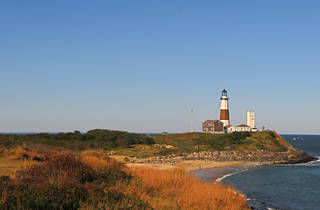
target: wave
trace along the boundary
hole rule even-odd
[[[227,174],[221,177],[216,179],[217,182],[220,182],[224,179],[228,177],[236,174],[241,173],[248,170],[248,168],[244,169],[239,171],[237,171],[233,173]]]
[[[292,165],[305,166],[318,166],[318,165],[320,162],[319,156],[318,158],[317,156],[317,160],[315,160],[305,163],[294,164]]]

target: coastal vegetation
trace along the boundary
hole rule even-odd
[[[186,161],[272,161],[276,160],[280,163],[292,163],[302,161],[309,161],[311,157],[299,152],[274,131],[233,133],[220,135],[201,133],[159,134],[148,135],[106,130],[93,130],[86,133],[79,132],[50,134],[46,133],[22,135],[6,134],[0,134],[0,209],[249,209],[245,197],[231,186],[226,186],[220,183],[205,183],[189,175],[184,168],[174,167],[164,170],[149,167],[143,163],[154,165],[165,163],[172,165]],[[114,158],[121,159],[120,163]]]
[[[39,144],[51,146],[61,147],[74,150],[81,151],[89,149],[104,149],[108,150],[118,148],[129,147],[132,145],[137,145],[142,144],[149,145],[154,144],[154,139],[151,137],[146,135],[140,134],[131,133],[120,131],[105,130],[95,129],[97,130],[92,130],[85,133],[81,133],[78,131],[66,133],[60,133],[52,134],[48,133],[30,134],[26,135],[6,134],[0,134],[0,146],[7,148],[12,148],[21,145],[26,145]]]
[[[67,151],[54,151],[44,154],[34,150],[27,150],[21,147],[17,147],[8,151],[2,151],[0,159],[13,162],[24,162],[21,166],[7,175],[0,176],[0,209],[249,209],[245,197],[230,186],[224,186],[219,183],[205,183],[189,175],[183,169],[162,170],[140,167],[129,168],[111,158],[103,151],[85,151],[78,153]]]
[[[27,150],[37,150],[37,154],[45,154],[52,151],[56,151],[68,149],[77,152],[82,152],[88,150],[102,150],[106,152],[119,160],[134,163],[144,162],[153,163],[160,163],[165,162],[173,164],[185,160],[199,160],[222,161],[252,161],[265,162],[292,163],[303,162],[312,160],[312,157],[307,155],[302,151],[298,151],[274,131],[254,132],[238,132],[223,134],[195,133],[161,134],[148,135],[131,133],[119,131],[103,130],[95,129],[82,134],[78,131],[70,133],[62,133],[52,134],[46,133],[22,135],[10,134],[0,134],[0,152],[5,149],[8,150],[21,147]],[[12,155],[19,149],[13,152],[9,152],[8,155]],[[39,158],[34,156],[35,160]],[[161,159],[155,160],[157,158]]]
[[[140,158],[143,158],[155,156],[164,156],[174,154],[191,153],[205,151],[257,151],[280,152],[290,151],[295,149],[274,131],[266,131],[264,132],[238,132],[223,134],[197,133],[164,134],[150,135],[154,140],[155,144],[151,145],[136,145],[135,147],[127,148],[118,148],[115,150],[117,154],[122,155]]]
[[[29,148],[45,146],[44,148],[63,148],[75,151],[82,151],[96,149],[102,149],[108,151],[112,151],[120,155],[142,158],[146,157],[159,156],[182,153],[189,153],[203,151],[228,151],[232,150],[247,151],[252,151],[263,150],[277,152],[281,152],[295,149],[274,131],[256,132],[238,132],[227,134],[188,133],[174,134],[157,134],[151,135],[137,134],[119,131],[103,130],[96,129],[83,133],[76,131],[72,133],[61,133],[53,134],[45,133],[24,135],[4,134],[0,134],[0,148],[14,148],[18,146],[22,146]]]

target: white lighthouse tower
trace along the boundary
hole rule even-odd
[[[230,125],[229,120],[229,109],[228,100],[227,91],[225,89],[222,91],[222,95],[220,99],[221,99],[220,112],[220,121],[222,121],[224,125],[224,127],[228,126]]]

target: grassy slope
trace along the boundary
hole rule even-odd
[[[9,176],[15,172],[16,171],[24,167],[24,161],[20,160],[5,160],[1,159],[0,164],[0,176]]]
[[[148,136],[142,134],[138,134],[119,131],[105,130],[100,130],[91,130],[84,134],[78,132],[70,133],[64,133],[52,134],[44,133],[38,134],[20,135],[4,134],[0,134],[0,147],[11,148],[18,146],[25,145],[37,145],[42,144],[42,145],[65,148],[80,151],[90,149],[100,149],[102,148],[108,150],[115,148],[122,147],[127,147],[134,144],[153,144],[154,142],[152,138]]]
[[[156,143],[163,144],[169,144],[186,151],[197,151],[199,146],[199,150],[259,150],[261,149],[273,151],[285,151],[292,146],[288,143],[274,131],[267,131],[265,132],[241,133],[224,134],[220,135],[200,133],[184,133],[180,134],[158,135],[154,136]]]
[[[156,145],[150,146],[143,146],[141,145],[134,148],[120,148],[116,150],[119,154],[128,156],[145,157],[163,155],[167,155],[175,153],[188,153],[202,151],[212,151],[235,150],[249,151],[263,150],[277,152],[292,150],[294,150],[293,147],[274,131],[264,131],[266,132],[246,133],[237,133],[217,135],[213,134],[197,133],[183,133],[179,134],[157,135],[153,135]],[[158,145],[167,145],[174,146],[171,148],[165,148]]]
[[[237,133],[217,135],[213,134],[197,133],[188,133],[161,135],[143,135],[117,131],[101,130],[93,130],[85,134],[75,133],[45,134],[21,135],[0,135],[0,155],[1,153],[1,148],[14,148],[18,146],[22,146],[26,148],[38,148],[37,150],[45,153],[50,150],[57,150],[58,148],[69,149],[75,151],[82,151],[90,149],[103,149],[107,151],[114,151],[120,155],[142,158],[146,157],[167,155],[176,153],[188,153],[201,151],[234,150],[252,150],[281,151],[294,150],[294,148],[275,132],[270,131],[251,133]]]
[[[231,187],[227,187],[217,183],[208,184],[194,178],[187,174],[181,170],[164,170],[160,171],[156,169],[144,168],[128,168],[107,156],[105,151],[84,151],[80,153],[75,153],[63,151],[53,151],[47,154],[39,154],[34,150],[27,150],[20,147],[3,151],[0,161],[4,160],[8,162],[13,161],[21,161],[24,155],[40,157],[45,156],[46,160],[38,162],[24,160],[25,166],[21,168],[9,177],[0,176],[0,209],[94,209],[98,208],[107,209],[249,209],[247,205],[245,197]]]
[[[182,171],[177,170],[169,171],[159,171],[155,169],[140,168],[132,169],[125,168],[107,156],[105,152],[112,150],[122,154],[141,157],[163,155],[174,153],[194,152],[204,150],[254,150],[283,151],[295,149],[276,133],[271,131],[255,133],[241,133],[218,135],[199,133],[190,133],[148,136],[139,134],[132,134],[124,132],[95,130],[86,134],[73,133],[65,134],[44,134],[20,136],[16,135],[0,135],[0,208],[18,207],[22,209],[35,208],[45,204],[47,208],[58,205],[73,205],[75,209],[79,207],[86,208],[92,208],[96,206],[105,206],[110,209],[130,206],[134,209],[152,208],[159,209],[247,209],[246,201],[239,193],[235,193],[224,186],[207,184],[190,177]],[[65,154],[71,155],[66,163]],[[9,179],[2,176],[11,175]],[[74,152],[65,151],[69,148]],[[67,167],[59,167],[63,164]],[[54,199],[49,200],[53,195]]]

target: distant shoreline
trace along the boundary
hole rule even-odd
[[[262,164],[245,164],[241,165],[238,165],[224,166],[216,168],[211,168],[201,169],[190,171],[190,174],[201,180],[208,182],[216,181],[221,182],[224,178],[243,172],[248,170],[251,168],[261,165]]]
[[[263,162],[241,161],[217,161],[195,160],[185,160],[178,163],[173,164],[167,163],[126,163],[126,166],[131,167],[143,167],[156,168],[161,170],[174,169],[183,169],[188,172],[192,175],[204,181],[222,181],[224,176],[230,176],[241,172],[257,166],[266,165],[282,165],[280,164],[276,164],[273,162]],[[125,156],[114,155],[115,156],[110,156],[119,161],[124,162]],[[301,163],[292,163],[294,164],[287,163],[283,163],[283,165],[295,165]],[[313,160],[304,163],[314,162],[318,160]],[[207,177],[204,173],[211,173]]]
[[[237,169],[240,167],[249,167],[261,165],[270,165],[274,163],[270,162],[264,162],[242,161],[219,161],[197,160],[184,160],[182,161],[174,164],[166,163],[126,163],[126,166],[131,167],[147,167],[161,169],[159,170],[174,169],[179,168],[191,173],[194,171],[206,169],[219,169],[217,168],[225,169],[229,168],[229,169],[233,168]],[[124,159],[125,157],[126,156],[112,155],[111,157],[116,159],[117,160],[125,163]],[[222,173],[222,177],[223,176],[227,174]]]

